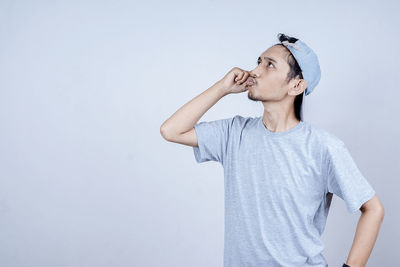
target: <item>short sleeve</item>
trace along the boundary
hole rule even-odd
[[[196,161],[199,163],[207,161],[216,161],[222,164],[225,157],[226,152],[229,138],[230,131],[232,124],[233,118],[228,118],[208,122],[204,121],[196,124],[194,127],[197,135],[198,147],[193,147],[193,150]]]
[[[375,195],[375,191],[360,171],[349,152],[344,142],[340,140],[333,145],[329,146],[327,150],[326,158],[328,173],[327,172],[328,182],[327,180],[328,191],[336,195],[345,201],[349,213],[353,213],[360,209],[361,206]]]

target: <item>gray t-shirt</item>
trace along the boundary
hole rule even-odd
[[[224,170],[225,208],[224,266],[234,267],[239,266],[300,266],[328,266],[322,253],[324,245],[321,239],[333,194],[343,199],[350,213],[356,212],[362,204],[373,197],[376,193],[357,167],[343,141],[334,135],[305,121],[301,121],[294,127],[284,132],[271,132],[264,125],[261,117],[244,117],[237,115],[232,118],[197,123],[194,127],[198,138],[198,147],[192,147],[197,162],[214,161],[220,162]]]

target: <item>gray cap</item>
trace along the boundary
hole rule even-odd
[[[287,40],[279,42],[289,49],[298,63],[302,71],[303,78],[307,81],[307,87],[305,91],[305,96],[311,93],[320,81],[321,76],[321,72],[318,58],[314,51],[302,41],[298,39],[296,42],[292,43]],[[279,41],[281,36],[285,34],[279,33],[277,37]],[[289,38],[291,38],[290,36],[284,35]]]

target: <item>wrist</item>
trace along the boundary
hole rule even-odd
[[[220,81],[216,82],[213,86],[221,95],[221,97],[228,95],[229,93],[227,89],[225,87],[221,82],[222,81]]]

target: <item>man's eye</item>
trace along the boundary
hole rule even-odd
[[[272,65],[274,68],[274,64],[270,62],[268,62],[267,66]],[[258,61],[257,64],[258,65],[262,62]]]

